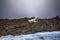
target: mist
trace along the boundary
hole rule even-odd
[[[57,10],[56,10],[56,1],[55,0],[4,0],[1,2],[1,14],[0,14],[0,18],[13,18],[14,19],[14,18],[24,18],[24,17],[39,17],[39,18],[52,18],[52,17],[56,17],[57,15],[60,15],[59,13],[60,13],[60,12],[57,13]],[[58,10],[59,11],[59,10]]]

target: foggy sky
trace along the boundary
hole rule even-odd
[[[1,6],[1,14],[0,14],[0,18],[23,18],[23,17],[33,17],[34,16],[34,17],[40,17],[40,18],[51,18],[51,17],[54,17],[57,16],[59,14],[60,15],[59,13],[59,10],[58,10],[58,14],[57,14],[56,5],[57,5],[58,8],[58,5],[57,5],[58,3],[56,4],[55,0],[4,0],[1,3],[2,6]],[[59,8],[58,9],[59,9]]]

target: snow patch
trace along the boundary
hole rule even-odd
[[[40,32],[33,34],[22,35],[16,36],[9,35],[5,36],[1,36],[0,39],[1,40],[60,40],[60,31],[56,31],[52,32]]]

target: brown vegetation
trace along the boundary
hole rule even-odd
[[[28,34],[39,32],[48,31],[60,31],[60,18],[56,18],[55,16],[55,18],[47,19],[38,19],[38,22],[34,23],[35,22],[29,23],[28,20],[34,18],[35,17],[31,17],[33,18],[25,18],[15,19],[0,19],[0,36],[5,35],[15,35]]]

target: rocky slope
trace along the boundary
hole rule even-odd
[[[30,18],[26,18],[14,19],[0,19],[0,36],[5,35],[15,35],[28,34],[39,32],[46,31],[60,31],[60,18],[55,17],[50,19],[38,19],[38,22],[34,23],[34,22],[29,23],[31,22],[28,22],[28,20],[34,18],[34,17]]]

